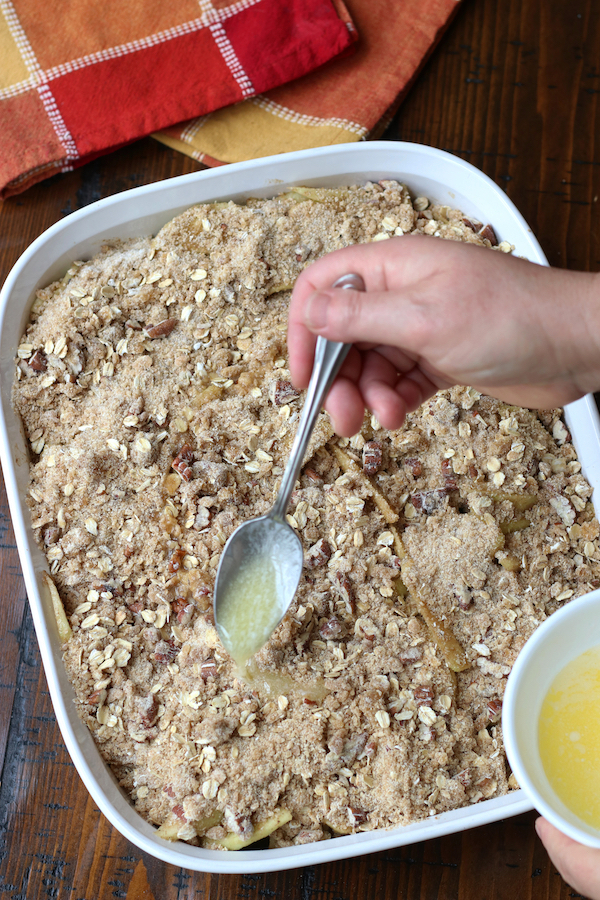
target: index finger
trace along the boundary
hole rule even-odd
[[[359,275],[371,290],[381,280],[377,277],[376,266],[366,266],[365,255],[365,247],[361,245],[343,248],[326,255],[312,264],[300,274],[293,289],[288,318],[288,349],[290,370],[293,382],[297,387],[302,388],[307,386],[312,371],[317,335],[306,326],[306,306],[309,297],[317,291],[329,290],[340,277],[353,273]]]

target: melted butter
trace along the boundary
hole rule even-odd
[[[555,678],[542,705],[538,731],[539,751],[546,775],[556,793],[569,809],[590,825],[600,829],[600,645],[585,652],[568,664]]]
[[[272,554],[259,553],[238,569],[228,583],[226,591],[220,601],[218,629],[222,642],[241,670],[245,668],[247,661],[266,643],[285,613],[289,596],[285,589],[286,581],[285,561]]]

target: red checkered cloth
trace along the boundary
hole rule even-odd
[[[69,170],[109,150],[176,123],[236,103],[297,78],[350,50],[358,35],[341,0],[178,0],[174,4],[160,0],[71,0],[56,7],[37,0],[0,0],[0,197],[10,196],[57,172]]]
[[[238,104],[169,128],[154,135],[158,140],[211,166],[291,151],[376,138],[381,136],[432,51],[460,6],[459,0],[407,0],[394,4],[387,0],[345,0],[360,37],[357,51],[349,59],[339,58],[295,81]]]

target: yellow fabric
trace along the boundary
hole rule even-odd
[[[345,128],[342,124],[333,124],[331,120],[297,116],[292,111],[273,103],[266,108],[252,101],[246,101],[233,108],[225,108],[198,121],[194,128],[186,131],[184,139],[176,137],[169,133],[157,133],[153,135],[156,139],[172,148],[193,156],[202,161],[205,156],[227,163],[231,163],[289,151],[310,146],[322,146],[346,143],[359,140],[366,131],[348,122]]]
[[[2,60],[0,67],[0,90],[7,88],[26,80],[29,76],[29,72],[9,27],[9,25],[5,17],[0,14],[0,60]]]

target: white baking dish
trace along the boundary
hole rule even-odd
[[[466,829],[527,811],[532,805],[522,791],[443,814],[403,828],[362,833],[297,847],[273,850],[249,850],[241,853],[210,851],[157,839],[155,829],[139,817],[106,767],[88,731],[76,715],[72,690],[63,668],[57,630],[49,597],[45,593],[41,574],[48,566],[34,540],[24,499],[27,489],[27,455],[19,423],[11,409],[10,396],[16,348],[25,327],[35,291],[63,274],[73,260],[92,257],[106,238],[139,236],[156,232],[163,224],[194,203],[218,199],[243,200],[251,196],[269,197],[293,185],[330,186],[391,178],[405,182],[413,192],[457,208],[485,223],[491,222],[499,239],[515,244],[517,254],[547,266],[543,251],[520,214],[501,189],[470,164],[439,150],[411,143],[377,142],[346,145],[281,155],[188,175],[137,188],[97,202],[56,223],[33,243],[13,268],[0,295],[0,451],[18,548],[44,666],[59,725],[72,759],[92,797],[113,825],[139,848],[173,865],[200,871],[242,874],[280,870],[375,852]],[[589,396],[568,407],[567,418],[587,479],[596,487],[600,482],[600,422],[593,398]]]

